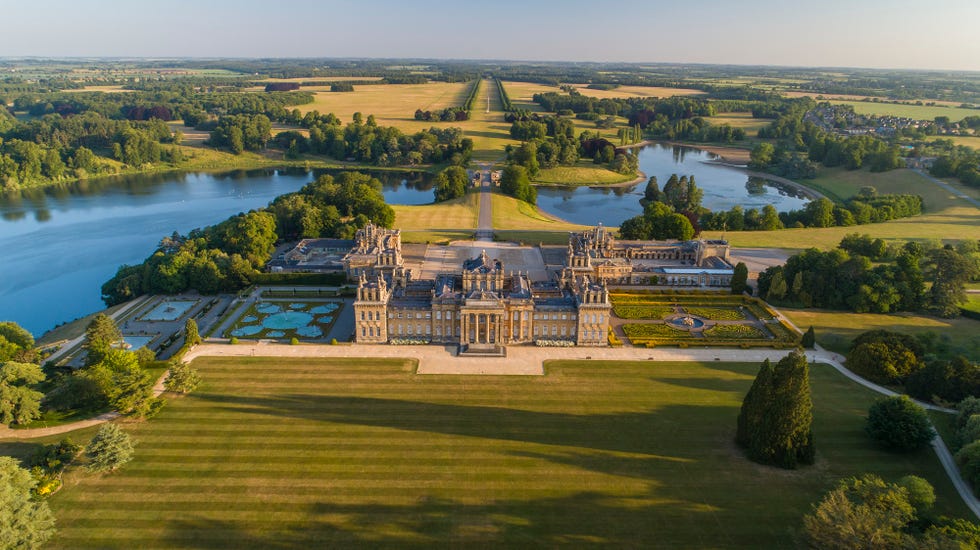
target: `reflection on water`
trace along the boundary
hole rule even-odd
[[[763,178],[750,177],[740,170],[711,162],[717,156],[694,148],[660,144],[642,147],[638,152],[640,169],[648,176],[657,176],[661,190],[671,174],[694,175],[698,186],[704,190],[703,206],[714,211],[727,210],[738,204],[745,209],[760,209],[767,204],[773,204],[780,212],[801,208],[808,200],[791,188]],[[577,187],[538,187],[538,204],[543,210],[572,222],[589,225],[600,223],[609,226],[618,226],[626,219],[642,213],[642,208],[639,202],[645,188],[645,182],[631,187]]]
[[[38,335],[58,324],[103,308],[99,289],[121,264],[135,264],[150,256],[163,236],[216,223],[232,215],[265,206],[278,195],[295,191],[325,171],[259,169],[217,173],[183,173],[133,175],[84,181],[39,189],[31,189],[0,195],[0,246],[6,253],[0,265],[0,320],[14,320]],[[377,172],[370,174],[382,181],[386,201],[393,204],[420,204],[433,202],[431,176],[418,173]]]

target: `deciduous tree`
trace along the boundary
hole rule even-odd
[[[893,396],[879,399],[869,409],[866,425],[866,431],[876,443],[884,447],[895,451],[908,452],[917,450],[926,446],[935,435],[925,410],[906,396]]]
[[[33,498],[32,491],[36,482],[28,471],[20,467],[15,459],[5,456],[0,456],[0,548],[19,549],[30,549],[41,548],[54,533],[54,517],[46,501]]]
[[[32,387],[43,380],[45,376],[40,367],[34,364],[8,361],[0,365],[0,424],[24,424],[40,416],[40,404],[43,394]]]

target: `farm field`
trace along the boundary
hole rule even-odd
[[[859,101],[842,101],[832,100],[831,103],[852,106],[857,114],[872,114],[882,116],[891,116],[902,117],[920,120],[932,120],[936,117],[947,116],[954,122],[961,120],[968,116],[980,116],[980,110],[938,105],[934,106],[882,103]]]
[[[818,97],[822,97],[821,101],[829,101],[864,102],[865,99],[873,99],[873,96],[849,94],[828,94],[817,92],[790,90],[784,90],[780,92],[787,97],[811,97],[815,99]],[[922,101],[949,107],[959,107],[962,102],[929,99]]]
[[[896,314],[875,314],[871,313],[859,314],[850,312],[807,309],[779,308],[779,310],[799,328],[805,331],[810,326],[814,327],[817,342],[822,346],[835,352],[844,354],[849,350],[852,340],[863,332],[878,329],[885,329],[915,335],[933,333],[939,341],[947,340],[950,351],[955,354],[964,354],[975,361],[980,360],[980,343],[975,336],[980,333],[980,321],[961,317],[950,319],[944,319],[921,314],[906,313]]]
[[[316,110],[322,113],[333,113],[345,123],[351,121],[354,112],[360,112],[366,117],[370,114],[374,114],[379,125],[396,127],[409,134],[432,127],[445,128],[458,127],[475,142],[473,159],[477,161],[497,161],[503,158],[505,145],[516,143],[509,135],[510,124],[504,122],[502,109],[496,88],[490,81],[482,81],[469,120],[456,122],[442,122],[418,121],[414,119],[415,109],[436,110],[462,105],[465,101],[472,82],[458,83],[431,82],[426,84],[398,85],[357,85],[354,92],[330,92],[328,87],[310,87],[303,90],[315,91],[316,97],[314,103],[298,106],[303,113]],[[486,112],[488,94],[490,98],[490,113]]]
[[[805,185],[811,185],[819,191],[827,191],[840,197],[849,197],[857,193],[862,186],[870,185],[883,193],[914,193],[923,196],[926,211],[923,215],[882,223],[848,227],[789,229],[774,231],[727,231],[724,236],[733,246],[746,247],[769,247],[802,249],[813,247],[827,249],[835,247],[845,235],[856,232],[884,239],[926,240],[933,239],[980,239],[980,210],[955,197],[911,170],[897,170],[876,174],[864,170],[850,171],[842,168],[822,170],[813,181],[803,180]],[[718,231],[705,231],[705,238],[720,238],[723,233]]]
[[[794,546],[803,515],[839,478],[872,472],[890,481],[914,472],[937,487],[936,513],[963,517],[967,514],[931,450],[905,456],[877,450],[863,433],[864,415],[875,395],[822,365],[811,370],[817,465],[789,472],[747,462],[731,443],[740,402],[758,368],[757,364],[551,362],[544,377],[414,376],[412,363],[393,360],[292,360],[269,358],[202,358],[194,362],[205,382],[196,394],[171,400],[157,419],[122,426],[139,440],[136,459],[119,472],[105,476],[75,473],[51,500],[59,526],[50,548],[244,547],[326,547],[467,545],[536,546],[603,544],[618,547],[643,546],[654,540],[664,547],[776,548]],[[24,456],[33,444],[0,444],[0,450]]]

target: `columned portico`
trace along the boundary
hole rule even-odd
[[[495,345],[503,343],[502,338],[502,330],[503,314],[496,311],[466,311],[460,315],[460,346],[478,345]]]

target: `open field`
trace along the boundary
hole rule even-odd
[[[864,102],[865,99],[873,100],[874,96],[859,95],[851,94],[826,94],[815,92],[792,90],[786,90],[780,92],[787,97],[811,97],[815,99],[821,97],[819,101],[842,102]],[[928,99],[922,102],[934,103],[939,106],[954,107],[959,107],[963,102]]]
[[[310,87],[303,90],[315,92],[315,102],[296,107],[303,113],[316,110],[323,114],[333,113],[345,123],[352,121],[354,112],[360,112],[366,117],[373,114],[381,126],[395,126],[407,132],[417,131],[434,125],[439,126],[448,123],[437,123],[414,120],[415,109],[433,110],[462,105],[469,89],[469,83],[454,83],[432,82],[424,84],[398,85],[369,85],[355,86],[355,92],[330,92],[328,87]]]
[[[80,472],[69,476],[64,489],[50,499],[59,527],[51,548],[254,547],[505,546],[609,545],[615,547],[659,546],[666,547],[784,548],[796,546],[802,516],[839,478],[871,472],[890,480],[913,473],[929,480],[937,489],[936,513],[963,517],[967,514],[930,449],[902,456],[877,450],[863,433],[863,416],[875,395],[822,365],[811,371],[818,464],[796,471],[775,470],[747,462],[731,443],[739,404],[759,366],[754,364],[551,362],[544,377],[500,377],[414,376],[409,362],[372,360],[204,359],[194,362],[205,382],[196,394],[171,400],[160,415],[148,422],[123,426],[139,440],[136,459],[117,474],[99,476]],[[22,456],[35,448],[32,443],[0,444],[0,451]]]
[[[588,89],[586,84],[575,84],[573,85],[583,96],[601,98],[663,97],[705,95],[704,91],[692,89],[639,86],[624,86],[611,90],[602,90]],[[563,93],[561,89],[557,86],[529,82],[503,81],[504,86],[512,102],[516,106],[519,102],[523,109],[529,103],[534,105],[531,99],[533,95],[537,93],[554,92]]]
[[[515,142],[509,136],[510,125],[504,122],[499,98],[495,87],[488,81],[482,81],[476,97],[470,120],[455,122],[436,122],[418,121],[414,119],[415,109],[433,110],[462,105],[465,101],[472,82],[456,83],[431,82],[426,84],[408,85],[367,85],[355,86],[355,92],[333,93],[326,87],[312,87],[303,89],[316,92],[315,103],[297,106],[303,113],[316,110],[322,113],[333,113],[346,123],[353,119],[353,112],[361,112],[365,117],[374,114],[379,125],[396,127],[409,134],[432,127],[444,128],[458,127],[475,142],[473,159],[479,161],[498,161],[504,156],[504,146]],[[487,95],[490,95],[491,113],[486,113]]]
[[[114,85],[89,85],[82,88],[74,89],[67,89],[62,91],[69,93],[88,92],[122,93],[128,93],[134,91],[129,89],[124,89],[122,85],[112,84]]]
[[[967,239],[980,239],[980,210],[951,195],[945,190],[910,170],[896,170],[876,174],[863,170],[849,171],[842,168],[821,170],[815,180],[802,180],[804,184],[837,197],[845,198],[856,194],[862,186],[872,185],[881,193],[914,193],[923,196],[926,212],[919,216],[881,223],[847,227],[788,229],[776,231],[729,231],[724,235],[734,247],[770,247],[799,249],[814,247],[826,249],[835,247],[845,235],[856,232],[884,239],[950,240]],[[705,231],[704,238],[720,238],[723,232]]]
[[[591,160],[579,160],[575,165],[541,169],[538,175],[533,181],[537,183],[563,185],[567,184],[584,185],[621,183],[634,180],[635,177],[618,173],[599,165],[595,165]]]
[[[706,118],[713,126],[719,126],[727,124],[735,128],[740,128],[746,131],[749,137],[755,137],[759,129],[766,127],[772,122],[772,119],[762,118],[753,118],[752,113],[738,112],[729,112],[725,113],[719,113],[715,116]]]
[[[929,212],[939,212],[949,208],[964,205],[962,201],[910,169],[899,169],[875,174],[867,169],[851,170],[841,167],[836,168],[820,168],[815,178],[807,180],[800,180],[802,185],[814,188],[842,201],[857,195],[863,186],[872,186],[883,194],[917,194],[923,198],[925,210]]]
[[[381,81],[384,77],[374,76],[311,76],[309,77],[277,78],[268,78],[257,80],[254,82],[271,83],[286,83],[293,82],[297,83],[310,82],[337,82],[360,81]]]
[[[394,226],[405,231],[432,230],[447,230],[476,229],[479,207],[480,193],[471,191],[461,198],[443,202],[425,205],[391,205],[396,213],[396,220]]]
[[[936,117],[947,116],[954,122],[961,120],[968,116],[980,116],[980,110],[940,105],[933,106],[869,102],[861,101],[834,101],[830,103],[853,106],[856,114],[872,114],[882,116],[892,116],[931,121]]]
[[[839,353],[846,353],[855,337],[864,332],[877,329],[884,329],[916,335],[932,332],[941,340],[947,339],[951,352],[965,354],[975,360],[980,360],[980,341],[976,336],[980,331],[980,321],[960,317],[952,319],[945,319],[919,314],[908,313],[892,314],[858,314],[849,312],[808,309],[779,308],[798,328],[805,331],[810,326],[814,327],[817,342],[826,348]]]

